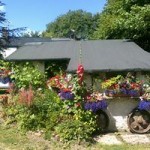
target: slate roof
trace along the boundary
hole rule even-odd
[[[20,47],[24,45],[25,43],[38,42],[49,42],[52,40],[50,38],[46,38],[32,37],[13,37],[9,39],[8,47]]]
[[[10,47],[20,47],[26,44],[26,43],[30,43],[45,42],[51,42],[53,40],[53,41],[56,40],[60,41],[59,40],[63,41],[66,40],[70,40],[66,38],[62,39],[64,38],[56,38],[54,39],[49,38],[35,37],[11,37],[7,46]]]
[[[145,51],[133,42],[128,40],[97,40],[77,41],[72,40],[68,41],[54,41],[42,43],[34,43],[26,45],[20,48],[15,52],[8,57],[7,56],[7,60],[14,61],[40,60],[63,59],[70,59],[67,70],[70,71],[75,71],[77,68],[78,64],[82,63],[85,69],[85,71],[90,72],[105,71],[103,72],[114,71],[150,71],[150,53],[149,53]]]

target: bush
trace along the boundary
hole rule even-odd
[[[55,127],[55,133],[60,139],[64,141],[77,140],[79,141],[84,140],[89,140],[96,129],[96,126],[95,117],[91,111],[88,111],[78,110],[76,114],[72,115],[72,118],[68,120],[66,120],[62,122]]]
[[[68,120],[65,122],[60,123],[62,124],[58,124],[55,128],[55,132],[57,136],[58,134],[58,138],[59,137],[64,141],[77,140],[79,141],[84,139],[85,140],[86,140],[90,138],[92,134],[94,129],[93,128],[90,124],[83,122],[79,120]]]
[[[29,88],[30,84],[34,89],[38,89],[37,88],[45,86],[45,84],[46,82],[44,73],[43,73],[36,68],[32,63],[26,62],[27,63],[23,63],[15,64],[13,67],[14,73],[11,77],[15,80],[15,85],[19,88]]]
[[[57,95],[53,92],[49,90],[45,90],[43,94],[42,92],[35,93],[34,98],[32,101],[32,105],[28,105],[28,103],[20,103],[20,101],[15,104],[11,105],[7,107],[6,111],[8,118],[18,123],[18,128],[19,128],[24,131],[31,130],[36,130],[40,129],[49,130],[53,130],[54,126],[61,120],[61,109],[62,111],[61,103],[62,103]],[[11,122],[13,121],[8,121]]]

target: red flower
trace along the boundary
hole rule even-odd
[[[83,65],[79,65],[77,69],[77,70],[76,74],[77,73],[79,80],[80,85],[81,84],[83,80],[84,73],[84,69]]]
[[[77,104],[76,102],[76,106],[79,107],[82,105],[78,102]]]

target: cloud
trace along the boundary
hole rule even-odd
[[[5,12],[5,6],[0,6],[0,11]]]

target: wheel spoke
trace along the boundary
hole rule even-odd
[[[135,121],[130,124],[131,128],[136,129],[138,125],[136,121]]]
[[[143,130],[145,129],[139,124],[138,125],[138,129],[142,131]]]
[[[128,124],[131,131],[137,133],[145,133],[149,131],[150,129],[150,117],[148,112],[144,111],[135,111],[137,112],[133,112],[129,117],[128,120]]]

